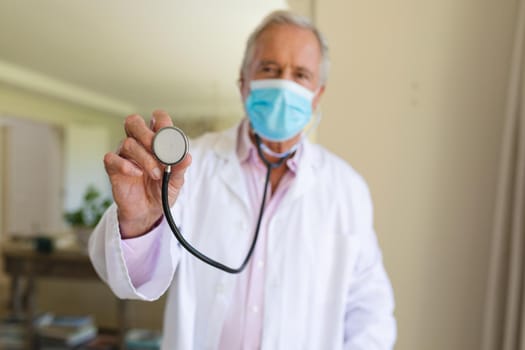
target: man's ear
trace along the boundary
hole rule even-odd
[[[243,76],[242,71],[241,73],[238,80],[238,86],[242,101],[243,101],[246,99],[249,92],[249,90],[246,85],[246,81],[244,77]]]
[[[244,89],[244,83],[245,85],[244,79],[242,75],[241,73],[237,81],[237,84],[240,91],[242,94],[243,87]]]

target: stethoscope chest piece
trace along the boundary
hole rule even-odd
[[[166,165],[173,165],[182,161],[188,152],[189,145],[188,140],[183,131],[175,127],[166,127],[159,130],[154,137],[152,146],[154,154],[159,161]]]

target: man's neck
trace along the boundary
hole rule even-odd
[[[259,141],[267,148],[271,151],[276,154],[285,154],[289,151],[300,141],[301,135],[299,134],[291,139],[284,141],[270,141],[259,137]],[[261,151],[263,152],[265,160],[271,163],[276,163],[282,159],[282,157],[279,157],[267,152],[266,153],[262,147]],[[255,147],[259,147],[257,143],[257,140],[255,135],[253,129],[249,128],[249,134],[250,140]],[[294,152],[292,152],[288,155],[286,155],[286,159],[293,155]]]
[[[282,142],[274,142],[266,140],[261,138],[260,141],[273,152],[278,153],[285,153],[294,147],[299,140],[301,136],[297,134],[297,136],[289,140]],[[281,180],[288,170],[286,160],[283,160],[279,166],[271,169],[270,179],[271,187],[271,191],[273,194],[276,190]],[[265,159],[262,159],[264,163],[269,162],[273,164],[281,161],[283,159],[266,153],[262,149],[261,151]],[[250,129],[249,134],[251,142],[256,146],[254,147],[260,147],[257,143],[256,137],[252,129]],[[286,156],[287,159],[293,156],[294,152]]]

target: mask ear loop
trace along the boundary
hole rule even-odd
[[[298,144],[294,145],[291,149],[283,153],[276,153],[270,150],[262,141],[260,137],[257,133],[253,133],[255,138],[257,147],[257,151],[264,164],[267,166],[268,171],[271,171],[271,169],[277,168],[282,165],[285,160],[290,154],[294,152]],[[265,149],[266,149],[273,153],[272,156],[279,158],[279,160],[273,163],[268,160],[265,155]]]
[[[320,109],[318,109],[315,113],[315,117],[314,122],[307,128],[309,129],[305,131],[307,132],[303,132],[300,141],[297,143],[304,141],[304,139],[305,139],[310,136],[311,133],[315,130],[316,130],[319,125],[322,118],[322,113]]]

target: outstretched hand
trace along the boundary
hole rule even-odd
[[[113,197],[118,209],[118,217],[121,233],[125,238],[138,236],[147,232],[162,215],[162,209],[161,190],[164,167],[153,154],[152,143],[155,133],[162,128],[173,125],[172,120],[166,112],[159,110],[153,112],[149,127],[140,115],[131,115],[126,118],[125,125],[126,138],[122,142],[116,152],[107,153],[104,158],[105,169],[108,174],[112,187]],[[191,163],[191,155],[187,154],[181,162],[171,167],[171,176],[169,186],[169,194],[170,206],[174,203],[184,183],[184,175],[186,170]]]

